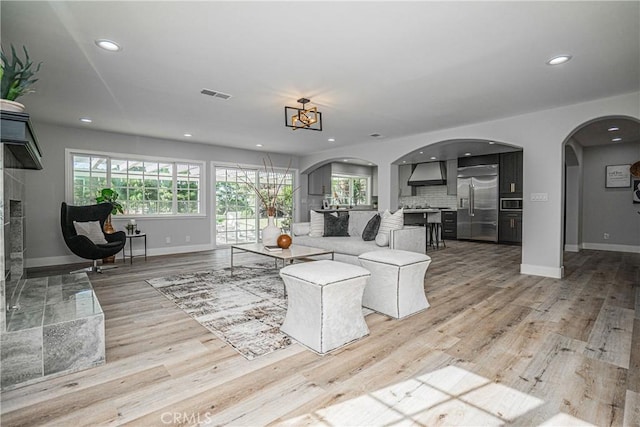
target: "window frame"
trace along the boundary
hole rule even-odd
[[[366,203],[358,205],[352,205],[355,206],[367,206],[371,205],[372,196],[371,192],[372,180],[372,176],[352,174],[342,173],[336,173],[331,175],[332,205],[343,206],[352,206],[347,204],[336,203],[333,199],[333,179],[336,178],[340,179],[340,178],[349,180],[349,198],[352,199],[355,197],[353,195],[354,189],[353,181],[357,180],[366,179],[367,192]]]
[[[265,169],[264,165],[240,163],[233,163],[221,161],[211,161],[211,187],[213,192],[216,192],[217,174],[217,168],[221,168],[242,170],[243,169],[249,172],[264,173]],[[292,200],[291,221],[292,225],[296,220],[296,215],[298,210],[299,196],[299,192],[295,191],[297,184],[300,180],[300,176],[299,169],[290,167],[288,173],[291,174],[293,194]],[[212,225],[211,229],[212,241],[216,243],[216,247],[220,247],[224,248],[229,247],[235,243],[231,243],[217,244],[216,222],[217,208],[217,199],[214,193],[213,194],[211,205],[212,213]],[[274,173],[285,173],[287,169],[286,167],[273,166]],[[260,206],[260,202],[256,196],[256,210]],[[257,223],[258,225],[261,219],[265,219],[256,214]],[[257,227],[256,233],[260,233],[260,227]]]
[[[173,194],[172,213],[161,214],[157,213],[151,214],[135,214],[129,213],[123,214],[119,214],[118,218],[126,219],[131,218],[158,218],[169,219],[202,218],[207,216],[207,189],[206,168],[207,162],[198,160],[171,158],[156,156],[148,156],[124,153],[108,152],[90,150],[65,148],[65,200],[70,204],[74,204],[74,169],[73,160],[74,156],[98,156],[107,158],[109,163],[113,160],[120,160],[150,162],[165,163],[170,163],[174,165],[172,176],[172,188]],[[200,166],[199,186],[198,189],[199,193],[200,213],[178,213],[177,186],[177,182],[179,178],[176,166],[179,164],[191,164]],[[107,167],[107,180],[111,180],[111,170]]]

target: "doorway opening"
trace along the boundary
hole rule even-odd
[[[267,172],[263,170],[223,166],[215,166],[215,222],[216,246],[222,246],[236,244],[258,242],[261,237],[259,231],[267,225],[268,217],[264,206],[252,187],[258,188],[261,193],[269,189],[270,194],[274,194],[275,187],[279,186],[276,204],[276,213],[275,217],[276,225],[285,231],[290,229],[294,213],[293,193],[294,189],[294,178],[292,172],[274,171]]]

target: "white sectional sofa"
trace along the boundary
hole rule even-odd
[[[335,260],[359,265],[358,256],[369,251],[394,249],[415,252],[424,254],[426,249],[426,235],[423,227],[415,226],[406,226],[401,229],[390,231],[389,244],[385,246],[378,246],[375,241],[364,241],[362,237],[363,230],[371,218],[379,212],[373,211],[349,211],[348,237],[321,237],[309,236],[310,223],[294,223],[292,227],[292,238],[293,244],[308,246],[334,251]]]

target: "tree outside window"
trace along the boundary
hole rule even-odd
[[[369,187],[370,177],[360,176],[332,175],[332,205],[347,206],[366,205],[370,204],[370,196]]]

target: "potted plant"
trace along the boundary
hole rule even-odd
[[[25,57],[24,61],[20,59],[13,45],[11,45],[11,60],[5,55],[4,51],[0,50],[0,57],[2,64],[0,72],[0,109],[8,111],[20,112],[24,112],[24,105],[14,101],[19,97],[31,92],[29,88],[38,80],[33,78],[36,73],[40,70],[42,63],[38,63],[35,67],[28,54],[26,47],[23,47]]]
[[[112,224],[111,220],[111,216],[119,213],[123,214],[124,212],[123,207],[117,200],[119,196],[117,192],[110,188],[101,189],[96,197],[96,203],[102,203],[106,202],[111,203],[112,207],[111,213],[107,219],[104,224],[104,232],[107,234],[113,234],[115,231]],[[112,257],[103,258],[103,264],[108,263],[115,263],[115,255],[111,256]]]
[[[101,203],[106,202],[111,203],[113,208],[111,213],[108,218],[105,222],[104,227],[104,232],[109,234],[114,233],[114,230],[111,221],[111,215],[122,214],[124,213],[123,206],[117,201],[119,194],[114,190],[110,188],[105,188],[100,191],[96,197],[96,202]]]

